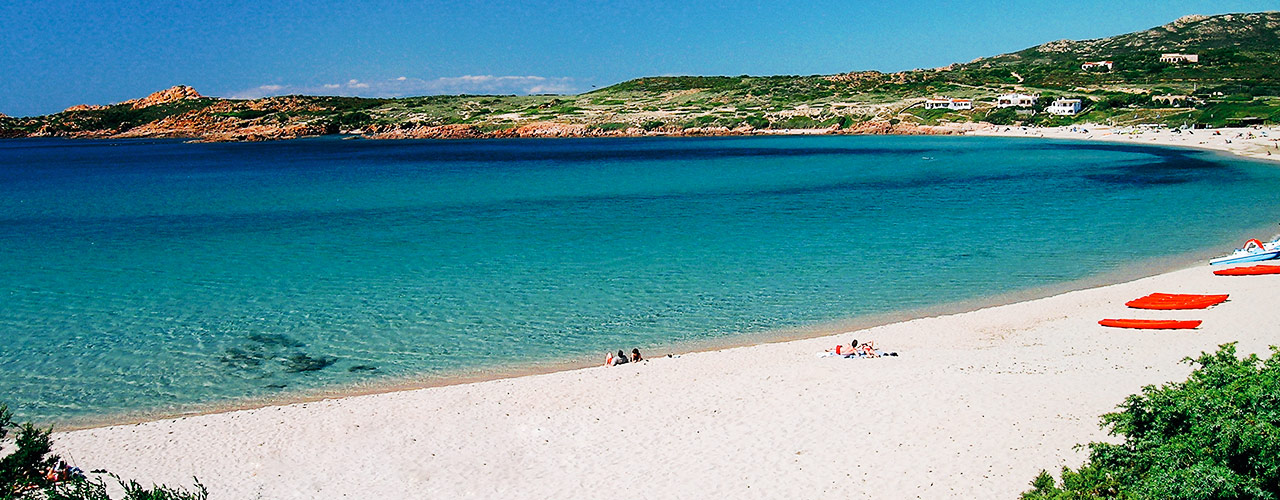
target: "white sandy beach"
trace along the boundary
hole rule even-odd
[[[1080,465],[1087,453],[1072,446],[1106,438],[1097,418],[1143,386],[1183,379],[1191,369],[1181,359],[1238,340],[1241,353],[1267,353],[1269,345],[1280,343],[1271,326],[1280,322],[1273,294],[1280,288],[1280,276],[1218,277],[1205,264],[1149,278],[959,314],[913,320],[833,336],[696,353],[615,367],[604,367],[181,418],[55,434],[56,449],[84,468],[103,468],[137,480],[187,486],[197,476],[216,498],[598,498],[619,495],[652,498],[1016,498],[1040,470]],[[999,128],[979,133],[1101,140],[1207,148],[1264,158],[1279,134],[1252,129],[1176,134],[1166,130],[1132,134],[1117,130]],[[1151,293],[1231,293],[1230,301],[1205,311],[1143,311],[1126,308],[1123,302]],[[1141,331],[1103,328],[1098,319],[1123,318],[1204,319],[1203,327],[1193,331]],[[815,354],[856,337],[902,355],[878,359],[817,358]]]
[[[1186,130],[1146,127],[1113,127],[1097,124],[1083,124],[1070,126],[1042,128],[1038,127],[992,126],[966,131],[966,135],[976,135],[1065,139],[1101,141],[1164,146],[1188,147],[1226,152],[1245,157],[1268,160],[1280,160],[1280,129],[1273,127],[1250,127]]]
[[[219,498],[597,498],[619,495],[660,498],[1015,498],[1039,470],[1078,465],[1085,456],[1072,445],[1105,438],[1097,418],[1144,385],[1183,379],[1190,369],[1180,359],[1237,340],[1242,352],[1267,352],[1267,345],[1279,343],[1271,326],[1280,322],[1274,296],[1280,276],[1217,277],[1205,265],[1150,278],[954,315],[913,320],[835,336],[696,353],[615,367],[600,367],[469,384],[346,398],[56,434],[56,449],[88,467],[100,467],[146,482],[189,484],[195,475]],[[1152,292],[1232,294],[1228,302],[1205,311],[1142,311],[1125,308],[1123,302]],[[1095,321],[1112,317],[1204,319],[1204,326],[1195,331],[1145,331],[1102,328]],[[817,358],[815,354],[856,336],[902,355],[879,359]]]

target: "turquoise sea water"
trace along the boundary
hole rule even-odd
[[[175,141],[0,140],[0,395],[23,417],[52,422],[198,409],[254,398],[283,397],[391,380],[465,376],[599,358],[609,349],[638,347],[650,353],[686,341],[712,340],[981,297],[1097,275],[1148,259],[1233,244],[1244,231],[1274,223],[1280,208],[1280,168],[1201,152],[1116,145],[987,138],[871,137],[779,137],[765,138],[436,141],[347,141],[324,139],[248,144],[185,144]]]

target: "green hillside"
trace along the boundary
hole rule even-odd
[[[1280,123],[1280,12],[1185,17],[1152,29],[1100,39],[1055,41],[1022,50],[941,68],[889,73],[870,71],[830,75],[792,76],[690,76],[638,78],[580,95],[502,96],[435,96],[392,99],[298,96],[245,100],[193,97],[140,108],[129,103],[28,118],[0,118],[0,137],[49,136],[92,137],[194,137],[212,140],[255,140],[338,133],[371,133],[389,137],[494,136],[528,134],[519,127],[564,125],[563,134],[580,135],[746,131],[765,129],[833,128],[844,130],[874,123],[932,125],[950,122],[983,121],[999,124],[1057,125],[1084,122],[1127,124],[1211,125]],[[1064,117],[1044,114],[1044,107],[1057,97],[1081,98],[1087,104],[1081,115]],[[1011,92],[1040,95],[1038,104],[1030,110],[996,109],[995,96]],[[937,96],[974,99],[974,110],[923,110],[924,100]],[[1161,54],[1173,52],[1198,55],[1195,63],[1160,62]],[[1111,70],[1082,70],[1082,62],[1112,60]]]

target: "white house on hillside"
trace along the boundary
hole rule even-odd
[[[925,104],[925,109],[940,109],[963,110],[968,110],[972,109],[972,100],[968,99],[956,99],[944,97],[928,99]]]
[[[1086,71],[1091,70],[1095,70],[1100,69],[1105,67],[1109,71],[1113,69],[1113,61],[1096,61],[1092,62],[1086,62],[1081,65],[1081,69]]]
[[[1199,54],[1197,54],[1163,53],[1160,59],[1160,62],[1173,64],[1186,63],[1198,63]]]
[[[997,108],[1018,107],[1033,107],[1038,99],[1038,95],[1029,95],[1017,93],[1012,93],[998,96],[997,103]]]
[[[1052,105],[1046,108],[1046,112],[1056,115],[1074,115],[1080,112],[1083,106],[1081,99],[1057,99],[1052,104]]]

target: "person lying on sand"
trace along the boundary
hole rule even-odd
[[[44,478],[49,482],[54,484],[68,481],[74,478],[83,479],[84,474],[79,468],[70,466],[64,460],[59,460],[56,466],[50,467],[46,472]]]
[[[833,348],[825,350],[825,352],[832,353],[843,356],[848,355],[857,350],[858,343],[857,339],[853,339],[847,347],[843,344],[839,344]]]
[[[897,352],[885,352],[874,347],[874,340],[863,344],[859,346],[857,353],[858,357],[863,357],[876,358],[885,356],[896,357],[898,356]]]
[[[821,353],[819,353],[819,357],[830,357],[837,356],[847,358],[875,358],[887,356],[896,357],[899,355],[895,352],[885,352],[875,348],[874,341],[865,342],[860,344],[855,340],[848,345],[840,344],[834,348],[828,349]]]
[[[616,355],[610,352],[606,354],[605,366],[614,366],[628,363],[629,362],[639,362],[643,360],[638,348],[633,348],[629,357],[623,350],[619,350]]]

